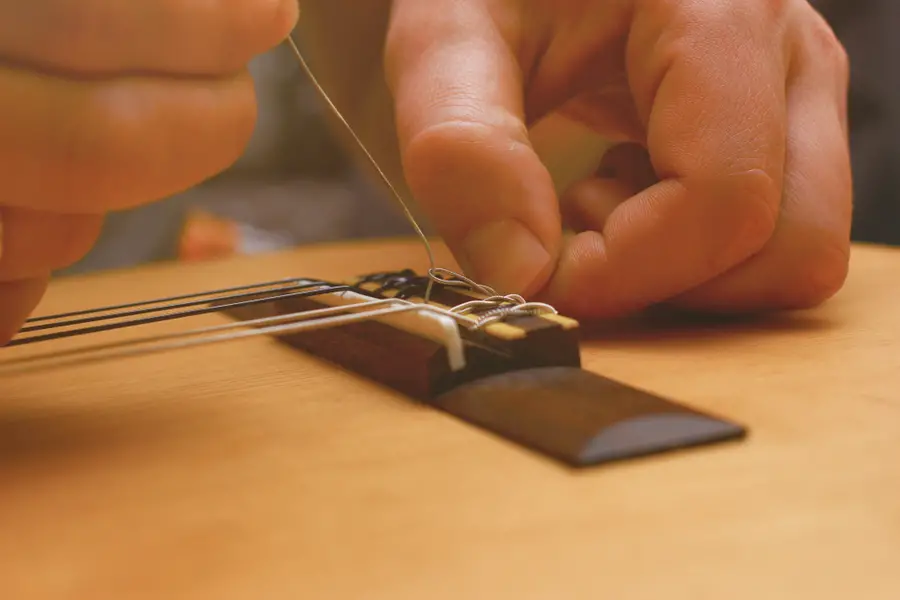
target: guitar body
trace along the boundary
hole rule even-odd
[[[726,472],[742,454],[743,444],[706,445],[742,437],[744,428],[715,416],[733,407],[730,397],[702,391],[705,374],[675,349],[643,351],[626,343],[589,340],[579,325],[563,316],[527,317],[506,324],[527,332],[523,338],[484,340],[485,331],[470,334],[474,345],[465,344],[465,368],[449,369],[444,348],[375,320],[288,336],[259,335],[236,341],[73,364],[24,369],[36,356],[61,356],[87,344],[111,347],[131,338],[175,334],[187,327],[220,327],[312,305],[309,297],[299,304],[273,302],[175,319],[4,348],[0,381],[0,511],[6,537],[0,543],[0,577],[10,598],[193,598],[521,598],[584,597],[610,588],[622,592],[628,569],[599,574],[621,551],[635,551],[643,544],[625,532],[650,536],[654,530],[669,532],[646,549],[653,555],[678,547],[679,520],[656,503],[715,505],[720,492],[705,496],[689,491],[696,473]],[[167,265],[58,281],[38,312],[43,315],[305,275],[346,283],[377,298],[357,277],[425,266],[411,263],[415,242],[311,249],[267,257],[185,266]],[[673,568],[659,565],[656,577],[670,577]]]

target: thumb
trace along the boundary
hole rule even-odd
[[[385,52],[387,77],[394,96],[398,136],[407,183],[468,275],[505,293],[531,294],[542,288],[552,276],[561,239],[560,217],[552,179],[530,143],[524,117],[522,72],[516,58],[482,3],[447,0],[396,0]]]

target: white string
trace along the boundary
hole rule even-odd
[[[182,349],[269,335],[285,335],[306,331],[316,330],[383,318],[403,313],[430,313],[450,318],[460,324],[473,329],[477,328],[477,324],[464,316],[430,304],[421,304],[393,298],[306,311],[192,329],[187,331],[175,332],[125,340],[9,360],[0,363],[0,374],[10,371],[21,372],[34,363],[53,361],[56,367],[70,366],[114,358],[121,358]],[[247,331],[232,330],[251,328]],[[187,339],[205,335],[199,339]],[[451,363],[458,362],[451,357]],[[65,362],[66,357],[73,359]]]

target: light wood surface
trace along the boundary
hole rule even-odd
[[[0,378],[0,591],[3,600],[84,599],[88,600],[477,599],[802,599],[900,599],[900,251],[857,247],[848,284],[840,295],[820,310],[750,324],[611,327],[584,343],[585,364],[594,371],[745,423],[751,438],[742,443],[574,472],[263,338],[65,370]],[[271,256],[188,266],[165,266],[57,282],[39,311],[43,313],[290,276],[341,278],[375,270],[425,265],[414,241],[315,247]],[[147,327],[147,332],[178,329],[178,322]]]

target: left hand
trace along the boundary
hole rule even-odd
[[[106,213],[136,207],[176,194],[226,169],[241,155],[252,133],[257,111],[254,85],[247,68],[249,61],[282,41],[297,20],[297,0],[233,0],[229,2],[198,2],[191,0],[74,1],[70,0],[0,0],[0,345],[16,334],[43,296],[52,272],[79,260],[96,242]]]

